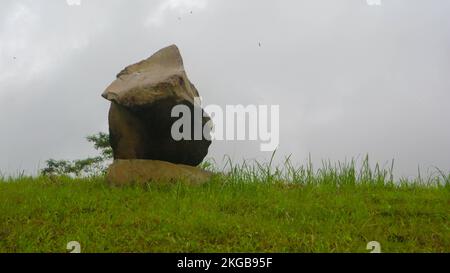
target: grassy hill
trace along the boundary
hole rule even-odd
[[[380,241],[383,252],[450,252],[450,188],[449,177],[437,177],[425,183],[410,181],[395,182],[390,180],[389,173],[378,170],[370,171],[367,166],[356,172],[353,165],[342,167],[326,167],[314,172],[307,168],[288,170],[289,184],[279,171],[272,172],[264,168],[252,168],[244,166],[233,167],[228,176],[216,176],[210,183],[200,186],[190,186],[179,183],[172,185],[151,184],[145,187],[132,186],[123,188],[109,187],[102,177],[81,179],[74,179],[66,177],[47,177],[7,179],[0,177],[0,252],[66,252],[66,244],[71,241],[79,241],[83,252],[370,252],[365,248],[369,241]]]

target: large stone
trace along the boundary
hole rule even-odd
[[[195,98],[199,97],[198,91],[188,78],[183,65],[183,60],[177,47],[174,45],[161,50],[149,58],[136,64],[127,67],[117,75],[117,79],[106,89],[102,96],[112,102],[109,114],[110,140],[115,159],[135,159],[158,160],[179,164],[195,166],[201,163],[207,154],[211,141],[203,136],[200,140],[194,140],[194,129],[191,130],[191,140],[184,140],[178,141],[174,140],[171,134],[172,126],[178,118],[171,117],[172,108],[177,105],[187,105],[191,110],[191,128],[202,128],[211,120],[208,116],[195,120],[194,115],[195,111],[205,114],[203,110]]]
[[[107,175],[107,180],[110,185],[116,186],[141,185],[148,183],[174,183],[178,182],[187,183],[193,185],[197,185],[202,184],[210,180],[212,174],[196,167],[174,164],[162,161],[146,160],[115,160],[113,164],[109,167]]]

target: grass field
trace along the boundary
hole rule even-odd
[[[0,252],[65,252],[68,241],[79,241],[83,252],[368,252],[365,247],[369,241],[379,241],[383,252],[450,252],[450,176],[441,175],[426,180],[393,182],[389,172],[378,169],[372,170],[365,164],[357,171],[354,164],[326,165],[314,172],[309,166],[295,169],[288,165],[285,172],[277,170],[271,171],[265,166],[250,167],[245,165],[232,166],[228,176],[216,176],[210,183],[200,186],[190,186],[179,183],[172,185],[160,185],[154,184],[143,187],[112,188],[108,186],[102,177],[81,179],[57,177],[18,178],[14,179],[0,178]]]

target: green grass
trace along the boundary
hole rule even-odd
[[[231,170],[228,175],[215,177],[210,183],[200,186],[190,186],[180,183],[172,185],[149,185],[145,187],[112,188],[108,186],[102,177],[97,178],[75,179],[64,177],[22,177],[14,179],[0,178],[0,252],[66,252],[66,244],[71,241],[81,242],[82,252],[368,252],[365,247],[369,241],[380,241],[383,252],[450,252],[450,177],[441,172],[436,176],[425,179],[393,181],[390,170],[370,169],[368,161],[357,171],[354,163],[332,165],[327,163],[315,172],[310,164],[305,167],[295,168],[287,161],[283,169],[271,168],[270,164],[227,166]]]

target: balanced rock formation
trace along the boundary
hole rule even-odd
[[[159,51],[148,59],[127,67],[117,75],[117,79],[106,89],[102,96],[112,102],[109,114],[110,140],[114,155],[114,160],[125,159],[155,160],[192,166],[196,166],[201,163],[207,154],[211,141],[202,135],[201,139],[195,140],[194,133],[196,126],[203,128],[210,121],[209,117],[204,115],[204,111],[195,99],[199,97],[198,91],[188,78],[183,65],[183,60],[177,47],[173,45]],[[172,109],[178,105],[186,105],[191,111],[191,138],[187,140],[183,139],[178,141],[171,136],[172,126],[179,118],[171,117]],[[202,118],[194,118],[195,111],[202,113]]]
[[[197,185],[205,183],[211,178],[212,174],[210,173],[195,167],[184,165],[178,165],[163,161],[145,160],[115,160],[108,170],[107,180],[112,186],[136,185],[140,185],[153,182],[154,183],[166,183],[179,182],[193,185]]]

